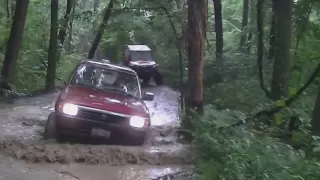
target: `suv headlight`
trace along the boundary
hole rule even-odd
[[[68,115],[74,116],[78,114],[79,107],[77,105],[69,103],[65,103],[62,108],[62,112]]]
[[[144,127],[145,123],[145,119],[141,117],[137,116],[134,116],[130,118],[130,126],[138,128],[140,128]]]

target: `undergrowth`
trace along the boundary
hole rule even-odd
[[[208,180],[216,179],[221,180],[269,179],[276,180],[287,180],[300,179],[313,180],[320,179],[320,163],[316,160],[318,156],[314,151],[318,146],[314,146],[314,140],[308,131],[311,113],[313,108],[317,83],[313,85],[298,99],[289,107],[284,108],[278,114],[281,118],[271,117],[273,118],[263,117],[254,120],[258,121],[235,127],[227,127],[236,122],[246,120],[248,116],[277,105],[277,102],[274,102],[267,98],[260,87],[254,57],[244,57],[240,55],[236,55],[225,60],[227,67],[227,72],[223,82],[219,83],[212,83],[210,72],[206,76],[205,98],[206,104],[204,117],[190,118],[193,135],[193,140],[192,144],[197,157],[195,162],[199,179]],[[291,117],[298,117],[300,125],[291,132],[288,132],[288,125]],[[265,83],[268,88],[271,75],[270,65],[265,64]],[[292,87],[293,87],[298,76],[293,76]],[[303,81],[310,75],[305,72]],[[267,121],[271,123],[267,125],[263,123]],[[240,61],[240,63],[235,62],[235,59]],[[229,128],[218,128],[222,126]]]
[[[200,176],[199,179],[208,180],[216,179],[227,180],[254,180],[258,179],[289,180],[298,179],[315,180],[320,179],[320,164],[315,160],[307,160],[303,151],[296,150],[286,144],[281,142],[277,139],[271,137],[267,134],[257,132],[244,126],[232,128],[219,129],[216,127],[221,126],[221,122],[227,122],[231,123],[244,118],[244,113],[233,111],[224,111],[217,113],[215,109],[211,111],[207,111],[206,115],[202,118],[194,120],[193,123],[195,125],[193,147],[197,156],[196,160],[197,172]]]

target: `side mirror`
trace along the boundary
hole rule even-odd
[[[146,92],[143,96],[143,98],[142,99],[146,101],[153,101],[154,99],[154,94],[150,92]]]

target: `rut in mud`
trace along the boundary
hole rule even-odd
[[[187,147],[177,142],[175,131],[179,124],[178,115],[178,98],[180,94],[167,87],[150,87],[143,90],[155,93],[155,100],[151,102],[146,102],[150,110],[152,118],[152,129],[151,134],[145,146],[141,147],[114,146],[106,145],[71,144],[69,143],[60,144],[54,141],[45,141],[40,139],[43,132],[45,122],[52,109],[57,93],[31,98],[17,100],[11,104],[1,105],[0,114],[2,118],[2,123],[0,127],[0,151],[15,158],[35,163],[45,162],[50,163],[74,163],[97,164],[120,165],[131,164],[144,165],[191,164],[192,156]]]

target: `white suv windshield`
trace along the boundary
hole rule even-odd
[[[151,51],[131,51],[131,60],[134,61],[152,61],[152,56]]]
[[[83,64],[79,66],[77,70],[75,71],[71,80],[69,84],[76,84],[83,85],[102,90],[108,91],[112,90],[127,94],[141,99],[141,92],[137,76],[132,74],[121,71],[114,70],[97,67],[90,65]]]

